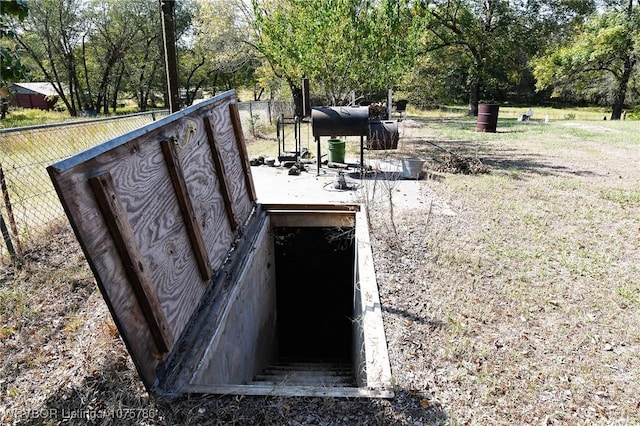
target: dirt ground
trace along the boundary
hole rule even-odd
[[[0,266],[0,424],[249,424],[333,425],[370,424],[427,425],[543,424],[616,425],[640,424],[640,196],[640,143],[636,138],[640,124],[599,123],[596,128],[587,124],[516,124],[500,127],[497,134],[476,135],[472,121],[408,120],[398,152],[371,153],[380,157],[419,156],[428,160],[422,180],[404,183],[396,179],[374,179],[360,186],[355,197],[368,206],[375,266],[382,306],[396,397],[391,400],[214,396],[190,396],[167,401],[148,394],[141,384],[71,231],[65,225],[52,228],[40,246],[29,249],[20,268],[13,265]],[[444,151],[432,143],[463,156],[480,159],[489,172],[469,175],[438,171]]]

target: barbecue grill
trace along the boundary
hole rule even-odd
[[[365,106],[345,106],[341,107],[314,107],[311,114],[313,135],[316,141],[318,158],[317,165],[318,174],[320,173],[321,159],[321,150],[320,137],[325,136],[333,137],[342,136],[360,136],[360,167],[364,168],[363,154],[364,144],[364,137],[369,135],[369,109]]]

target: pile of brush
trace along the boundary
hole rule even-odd
[[[442,156],[440,160],[437,161],[438,164],[433,168],[437,171],[449,173],[476,174],[489,173],[489,168],[483,164],[481,160],[477,157],[464,157],[448,152]]]

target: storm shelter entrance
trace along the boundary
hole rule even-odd
[[[363,206],[338,204],[258,204],[244,141],[236,92],[229,91],[49,166],[48,171],[100,289],[141,378],[149,391],[170,397],[190,393],[301,396],[392,397],[390,367],[366,216]]]
[[[223,276],[234,276],[227,294],[207,306],[212,314],[194,327],[201,333],[193,338],[192,348],[206,347],[193,352],[202,354],[201,358],[189,367],[181,369],[190,377],[181,374],[170,387],[177,387],[191,393],[211,393],[294,396],[391,397],[393,392],[388,390],[390,371],[365,215],[357,205],[262,205],[264,216],[257,224],[260,231],[245,245],[237,246],[237,253],[242,260],[236,274],[232,269]]]
[[[288,361],[347,364],[352,364],[353,335],[354,254],[355,231],[353,227],[274,227],[274,236],[276,276],[277,324],[277,347],[279,359]]]

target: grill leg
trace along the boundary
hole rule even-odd
[[[364,157],[363,153],[364,143],[364,136],[361,135],[360,138],[360,165],[361,173],[365,172],[364,171]]]
[[[320,137],[318,136],[316,136],[317,154],[317,173],[318,177],[320,175],[321,159],[321,148]]]

